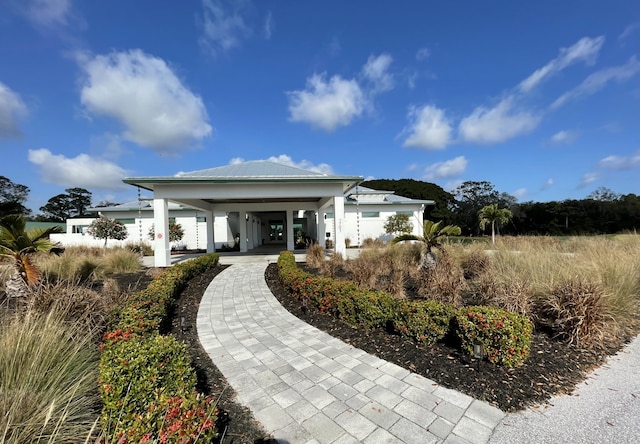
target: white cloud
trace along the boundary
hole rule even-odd
[[[468,164],[468,162],[464,156],[460,156],[453,159],[443,162],[434,163],[426,168],[424,176],[425,180],[433,181],[457,176],[465,171]]]
[[[444,149],[450,141],[452,128],[443,110],[431,105],[426,105],[420,108],[414,107],[409,108],[408,118],[412,122],[403,130],[403,134],[409,133],[402,146],[407,146],[431,149]]]
[[[393,60],[391,56],[384,53],[378,56],[370,56],[367,61],[362,70],[364,77],[370,81],[373,85],[373,93],[388,91],[394,88],[394,82],[393,75],[389,72],[389,68]]]
[[[362,115],[367,105],[364,94],[359,84],[354,80],[346,80],[337,75],[327,81],[324,74],[315,74],[307,80],[307,86],[305,90],[288,92],[289,103],[290,121],[297,122],[306,122],[315,127],[331,132],[342,126],[350,124],[353,119]]]
[[[305,160],[298,162],[294,162],[292,158],[288,155],[282,154],[278,156],[272,156],[265,160],[303,169],[329,175],[334,175],[333,170],[331,166],[325,163],[323,163],[316,165],[309,161]],[[233,165],[245,162],[245,159],[241,157],[233,157],[228,164]]]
[[[22,134],[18,126],[18,120],[22,117],[27,114],[27,108],[19,95],[0,81],[0,138],[7,137],[16,137]]]
[[[489,143],[502,142],[512,138],[529,132],[536,128],[540,121],[541,117],[524,110],[519,110],[515,109],[513,96],[509,96],[501,101],[493,108],[487,108],[483,106],[478,107],[468,116],[463,119],[459,125],[459,131],[463,139],[468,141],[480,143]]]
[[[163,155],[175,154],[181,149],[190,147],[194,143],[211,134],[212,129],[208,122],[207,113],[201,98],[190,91],[184,86],[164,60],[144,53],[140,50],[132,50],[127,52],[116,52],[106,55],[99,55],[92,58],[80,56],[79,61],[85,75],[81,93],[81,102],[89,113],[107,116],[117,120],[125,126],[123,138],[152,149]]]
[[[528,191],[526,188],[520,188],[516,190],[511,194],[515,197],[515,198],[519,200],[523,198],[523,197],[527,195]]]
[[[579,185],[578,184],[578,188],[583,188],[598,180],[599,180],[600,176],[599,174],[594,172],[590,172],[583,175],[582,179]]]
[[[425,47],[426,48],[420,48],[417,52],[415,57],[417,61],[422,61],[427,59],[431,54],[431,53],[430,49]]]
[[[86,154],[81,154],[74,158],[68,158],[62,155],[55,155],[46,149],[28,150],[28,160],[39,168],[42,181],[65,187],[79,187],[87,189],[96,189],[117,190],[129,187],[121,181],[127,176],[128,172],[114,163],[98,158],[92,157]]]
[[[27,18],[35,24],[44,26],[65,25],[68,23],[68,19],[71,12],[71,0],[30,0],[23,4],[23,11]]]
[[[222,52],[225,52],[235,47],[240,46],[242,40],[248,38],[251,34],[251,29],[246,25],[241,10],[245,2],[218,0],[203,0],[203,35],[200,41],[214,56]]]
[[[546,182],[545,182],[541,188],[543,190],[544,190],[548,189],[554,185],[554,179],[552,178],[548,178]]]
[[[556,133],[552,136],[550,140],[552,143],[559,144],[564,143],[569,144],[573,142],[578,138],[579,134],[577,131],[562,130]]]
[[[636,31],[640,28],[640,23],[633,23],[635,24],[628,25],[624,30],[618,37],[618,41],[619,39],[621,41],[626,39]]]
[[[559,97],[551,106],[552,109],[556,109],[563,105],[570,100],[594,94],[606,86],[610,81],[622,82],[627,80],[640,73],[640,61],[633,55],[626,64],[614,67],[603,69],[590,75],[577,87]]]
[[[451,193],[455,190],[461,185],[463,184],[463,180],[453,180],[455,181],[450,181],[445,184],[445,185],[441,187],[446,191]]]
[[[602,159],[598,163],[598,167],[603,169],[612,170],[624,170],[636,168],[640,167],[640,150],[634,154],[630,156],[620,156],[614,155],[608,156]]]
[[[272,36],[274,26],[272,13],[273,12],[269,11],[265,19],[264,26],[264,35],[265,39],[270,40]]]
[[[272,156],[267,159],[268,161],[275,162],[289,166],[295,167],[319,173],[329,175],[333,175],[333,168],[329,165],[325,163],[318,164],[316,165],[309,161],[305,160],[298,162],[294,162],[290,156],[283,154],[277,156]]]
[[[545,79],[566,68],[574,63],[583,62],[589,65],[594,63],[605,39],[602,35],[601,37],[591,38],[585,37],[581,39],[569,48],[561,48],[559,55],[544,66],[533,73],[520,83],[519,87],[522,92],[528,92]]]

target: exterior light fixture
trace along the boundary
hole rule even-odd
[[[483,344],[479,343],[474,343],[473,346],[473,354],[474,358],[479,359],[483,359],[485,356],[485,352]]]

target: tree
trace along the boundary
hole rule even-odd
[[[487,224],[491,224],[492,238],[492,243],[495,244],[495,228],[496,224],[507,223],[513,216],[511,211],[505,208],[499,209],[497,203],[483,207],[478,213],[479,223],[481,229],[484,230]]]
[[[169,242],[178,242],[182,239],[184,235],[184,231],[181,225],[170,219],[169,224]],[[155,238],[155,229],[153,223],[149,230],[148,235],[150,240],[153,241]]]
[[[6,177],[0,175],[0,217],[1,217],[11,214],[21,214],[28,218],[31,214],[31,210],[27,209],[24,205],[27,199],[30,190],[27,186],[14,183]]]
[[[91,204],[91,193],[83,188],[70,188],[65,190],[66,193],[59,194],[49,199],[47,203],[39,209],[44,213],[45,219],[63,222],[72,217],[80,217],[85,215],[86,210]]]
[[[83,217],[86,213],[86,209],[91,206],[92,197],[92,193],[84,188],[70,188],[65,190],[69,198],[71,213],[70,212],[71,217]]]
[[[457,226],[449,225],[442,227],[442,221],[436,222],[425,220],[423,226],[423,236],[419,236],[411,234],[404,234],[396,237],[392,240],[392,244],[411,240],[420,242],[424,244],[424,250],[422,253],[419,268],[422,270],[432,271],[436,266],[437,262],[433,249],[438,249],[442,250],[442,243],[447,236],[454,235],[460,235],[461,229]]]
[[[599,187],[586,198],[590,199],[603,202],[611,202],[619,200],[621,197],[620,195],[605,187]]]
[[[29,293],[29,287],[35,286],[40,280],[42,275],[40,271],[31,260],[31,256],[37,252],[47,252],[60,255],[64,250],[59,244],[51,242],[49,236],[53,233],[58,233],[62,231],[59,226],[46,229],[34,229],[26,230],[26,223],[24,217],[18,213],[0,218],[0,256],[8,258],[13,261],[14,272],[6,284],[6,292],[9,297],[26,297]]]
[[[452,213],[451,209],[455,206],[455,197],[450,193],[446,191],[438,185],[428,182],[419,181],[412,179],[401,179],[397,180],[391,179],[378,179],[374,180],[362,182],[362,186],[373,188],[379,190],[386,190],[393,191],[398,195],[413,199],[428,200],[434,201],[436,205],[426,205],[424,213],[424,219],[434,219],[443,220],[445,224],[451,222]]]
[[[409,216],[405,214],[395,214],[388,217],[386,222],[384,225],[385,232],[391,234],[410,234],[413,230],[413,225],[409,219]]]
[[[456,224],[464,228],[466,232],[473,234],[480,234],[479,227],[477,222],[478,212],[486,206],[496,203],[502,207],[512,208],[515,204],[516,198],[506,193],[499,193],[491,183],[486,181],[474,182],[476,181],[468,181],[461,184],[453,193],[456,197],[457,201],[453,219]]]
[[[114,219],[110,219],[105,217],[100,217],[91,223],[87,230],[88,234],[97,239],[104,239],[104,247],[106,248],[108,239],[121,240],[126,239],[128,235],[127,230],[124,224]]]

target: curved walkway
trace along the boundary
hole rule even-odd
[[[264,275],[267,262],[232,265],[218,275],[206,290],[199,309],[197,327],[203,347],[237,393],[238,401],[251,409],[257,419],[281,443],[299,444],[312,443],[410,443],[483,444],[489,441],[495,426],[505,417],[501,410],[463,394],[440,386],[430,380],[353,347],[301,321],[282,307],[266,285]]]

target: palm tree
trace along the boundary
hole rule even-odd
[[[23,216],[19,214],[12,214],[0,218],[0,257],[7,257],[13,262],[14,272],[6,284],[6,292],[8,297],[26,297],[29,292],[29,287],[37,284],[42,276],[41,271],[31,262],[31,256],[37,252],[48,252],[56,254],[61,254],[65,250],[57,243],[53,243],[49,238],[49,234],[62,232],[58,226],[45,229],[34,228],[26,231],[26,223]]]
[[[395,244],[404,241],[414,240],[424,243],[425,248],[421,256],[420,264],[419,268],[423,270],[432,270],[436,267],[437,261],[432,249],[441,249],[443,240],[450,235],[460,235],[461,231],[460,227],[452,225],[441,227],[443,221],[435,222],[425,219],[423,226],[423,235],[405,234],[395,237],[390,243]]]
[[[511,211],[507,209],[499,209],[497,204],[494,204],[483,207],[478,213],[480,227],[483,231],[487,224],[491,224],[492,236],[492,243],[495,244],[495,227],[496,223],[506,223],[510,221],[513,216]]]

